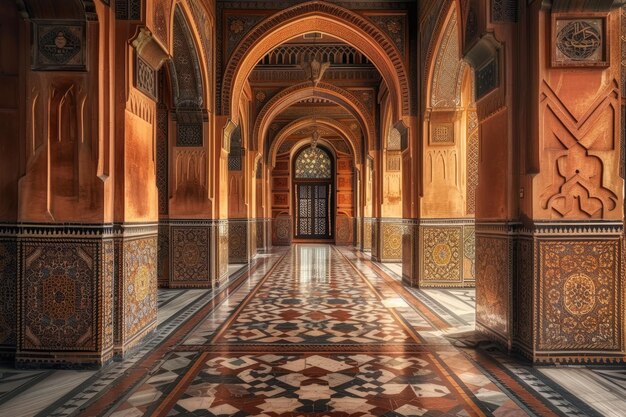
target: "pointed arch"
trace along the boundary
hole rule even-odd
[[[274,118],[285,109],[295,103],[303,99],[314,97],[325,98],[342,107],[352,114],[360,123],[362,130],[365,134],[363,149],[368,149],[372,144],[376,143],[376,129],[374,121],[369,110],[360,100],[347,90],[341,88],[331,84],[321,82],[316,86],[309,82],[306,82],[289,87],[283,90],[271,99],[263,108],[257,117],[253,131],[252,142],[256,149],[263,149],[263,141],[266,136],[268,127]]]
[[[350,145],[356,167],[358,165],[359,157],[362,148],[359,146],[358,139],[354,133],[340,122],[334,119],[326,118],[318,118],[306,117],[295,120],[280,130],[277,134],[269,149],[267,157],[267,162],[274,166],[276,161],[276,156],[281,146],[287,139],[290,135],[299,130],[310,126],[317,125],[325,127],[333,131],[346,140]]]
[[[369,20],[349,10],[327,2],[313,1],[296,5],[281,11],[269,17],[260,23],[242,39],[232,54],[224,72],[221,93],[221,115],[230,116],[233,123],[238,123],[236,109],[242,93],[244,84],[255,65],[276,46],[285,41],[309,32],[322,32],[338,38],[356,48],[374,64],[381,74],[390,92],[395,121],[412,114],[409,79],[402,56],[391,39]]]

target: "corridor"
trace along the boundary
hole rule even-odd
[[[232,276],[229,284],[208,298],[205,290],[161,291],[159,327],[154,337],[134,355],[99,371],[5,371],[0,390],[0,415],[74,416],[78,415],[124,417],[147,416],[484,416],[619,415],[620,402],[618,385],[624,371],[573,369],[569,370],[545,369],[554,379],[547,378],[541,370],[513,360],[482,343],[485,349],[475,349],[472,333],[473,290],[415,290],[402,286],[393,266],[373,263],[362,253],[327,245],[297,245],[261,256],[252,267]],[[556,384],[560,377],[563,382],[587,379],[586,391],[593,392],[594,383],[607,395],[614,394],[614,402],[595,408]]]

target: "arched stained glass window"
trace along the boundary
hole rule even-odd
[[[323,149],[310,147],[300,153],[297,158],[295,164],[295,178],[302,179],[314,178],[319,179],[330,179],[332,171],[331,166],[331,160],[328,154]]]

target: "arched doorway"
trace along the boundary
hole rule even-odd
[[[294,157],[292,175],[293,186],[294,228],[294,239],[305,241],[316,240],[331,241],[335,238],[333,232],[334,224],[334,200],[333,196],[334,190],[333,184],[334,172],[334,159],[329,151],[322,147],[316,146],[307,146],[299,151]]]

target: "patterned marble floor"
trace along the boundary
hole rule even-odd
[[[626,372],[618,369],[564,368],[533,368],[483,344],[478,350],[474,329],[474,290],[417,290],[404,287],[399,280],[397,265],[377,265],[362,253],[326,245],[298,245],[258,257],[253,267],[235,275],[226,286],[212,293],[200,291],[162,291],[159,296],[159,328],[154,338],[131,357],[97,372],[57,371],[19,371],[0,367],[0,416],[109,416],[118,417],[153,416],[426,416],[582,416],[619,415],[626,390]]]

